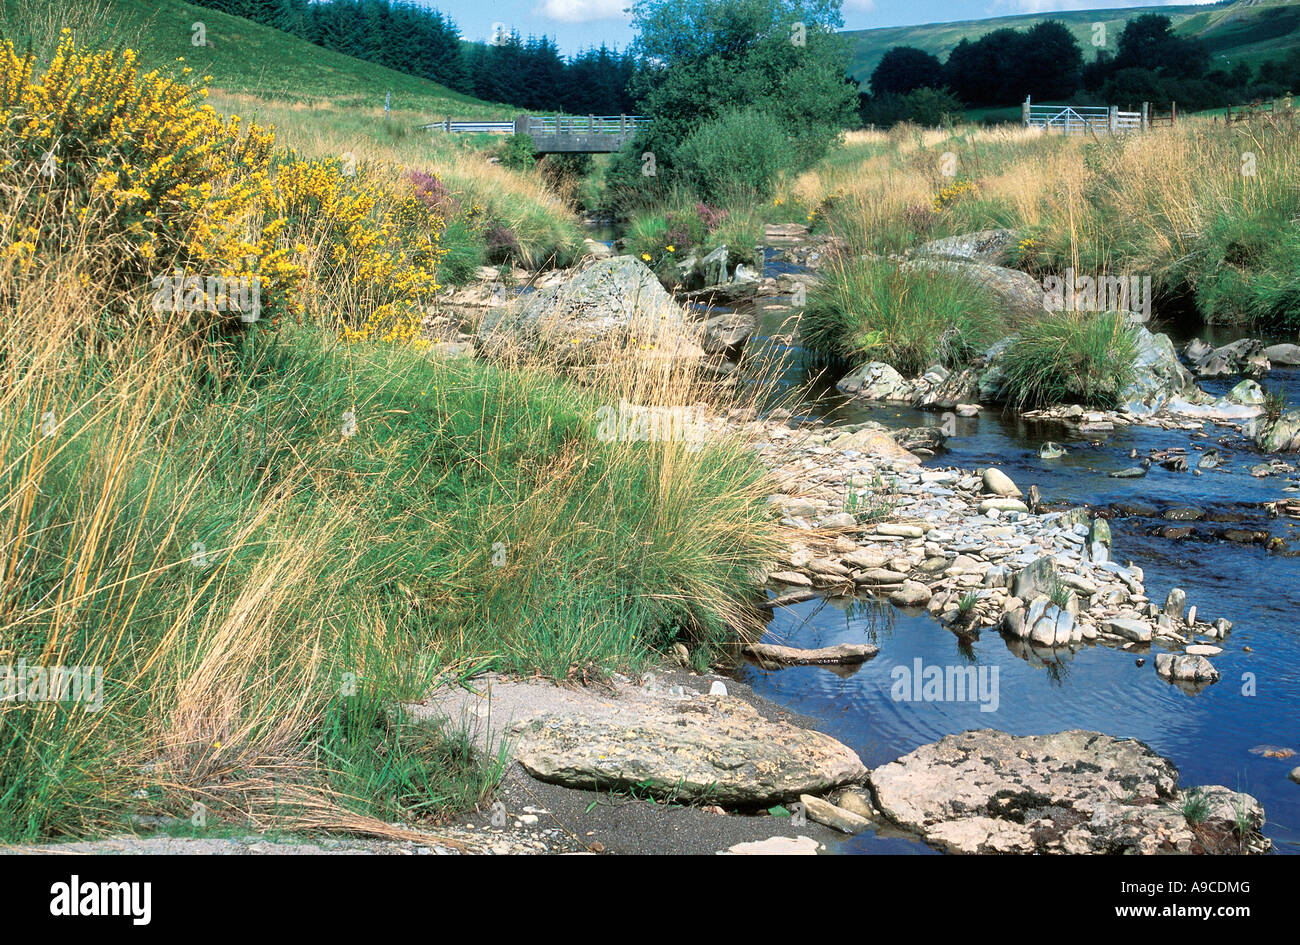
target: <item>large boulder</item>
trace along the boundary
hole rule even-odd
[[[1034,736],[1018,736],[988,729],[947,736],[873,770],[870,779],[878,806],[884,816],[951,853],[1182,853],[1263,852],[1270,843],[1258,834],[1264,811],[1254,798],[1217,785],[1180,792],[1176,766],[1140,741],[1077,730]],[[1206,802],[1209,814],[1194,826],[1179,808],[1194,793]],[[1235,831],[1239,811],[1249,832],[1239,839]]]
[[[1300,366],[1300,345],[1288,343],[1281,343],[1264,348],[1263,354],[1272,365],[1288,367]]]
[[[1004,261],[1010,249],[1016,244],[1018,236],[1014,231],[1003,229],[988,229],[939,239],[908,250],[906,256],[922,256],[991,264],[999,264]]]
[[[1272,367],[1263,341],[1246,338],[1207,351],[1208,345],[1195,338],[1187,347],[1184,353],[1192,363],[1194,372],[1200,377],[1213,377],[1230,375],[1267,373]]]
[[[836,387],[843,392],[855,395],[863,399],[895,403],[909,403],[915,398],[915,390],[913,384],[905,379],[899,372],[889,365],[882,362],[870,362],[849,373],[837,383]]]
[[[654,360],[690,361],[704,357],[699,341],[700,328],[688,320],[683,309],[673,300],[650,269],[631,256],[620,256],[595,262],[566,281],[524,297],[508,307],[490,311],[479,324],[477,351],[488,356],[517,356],[541,359],[563,366],[609,363],[631,355]]]
[[[1254,424],[1254,435],[1256,445],[1264,452],[1283,452],[1300,451],[1300,410],[1291,410],[1284,413],[1277,419],[1272,421],[1262,418]]]
[[[906,436],[899,437],[909,431],[892,431],[878,423],[868,422],[843,431],[826,443],[830,448],[843,451],[855,451],[877,462],[908,465],[920,465],[920,460],[910,452],[913,447],[905,445]]]
[[[979,397],[979,373],[973,368],[962,368],[951,370],[938,366],[934,366],[914,382],[914,402],[916,406],[950,411],[961,404],[974,403]]]
[[[1134,364],[1133,380],[1120,392],[1120,403],[1131,412],[1140,416],[1152,414],[1163,408],[1174,398],[1196,398],[1202,396],[1192,376],[1179,360],[1172,342],[1167,335],[1152,333],[1142,326],[1137,326],[1137,353]]]
[[[656,796],[742,807],[765,805],[798,798],[801,794],[822,794],[833,788],[862,778],[867,773],[856,753],[830,736],[782,722],[765,720],[750,704],[731,697],[713,695],[605,713],[559,713],[540,716],[512,727],[516,757],[532,775],[544,781],[588,789],[635,788]]]
[[[721,354],[746,343],[756,330],[756,316],[752,313],[725,313],[708,319],[704,322],[703,345],[705,351],[710,354]]]

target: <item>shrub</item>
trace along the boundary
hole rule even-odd
[[[905,375],[918,375],[935,363],[957,367],[1011,331],[997,314],[998,306],[986,290],[965,278],[946,272],[901,268],[890,261],[854,259],[832,267],[821,285],[810,293],[801,324],[801,336],[806,347],[819,353],[858,362],[877,360],[886,362]]]
[[[488,261],[493,264],[509,263],[518,260],[522,255],[519,242],[515,233],[507,226],[501,223],[495,223],[488,227],[486,235],[486,253]]]
[[[427,305],[440,286],[435,273],[443,255],[440,236],[444,220],[416,196],[404,200],[378,180],[331,160],[305,161],[290,159],[280,166],[275,180],[279,210],[285,215],[286,231],[294,237],[309,260],[318,310],[344,296],[348,304],[334,309],[335,315],[354,326],[366,323],[378,310],[407,311]]]
[[[929,127],[944,125],[963,115],[966,106],[949,91],[930,88],[920,88],[905,94],[887,93],[863,98],[859,109],[863,124],[887,127],[906,122]]]
[[[643,213],[633,217],[627,227],[624,238],[626,250],[639,258],[646,255],[657,258],[662,254],[669,243],[668,238],[669,226],[666,214],[657,213]]]
[[[795,166],[796,155],[786,136],[782,123],[769,114],[755,109],[727,112],[716,120],[704,124],[684,140],[675,157],[678,169],[684,178],[704,199],[730,205],[756,202],[770,199],[775,182],[782,172]]]
[[[710,251],[720,245],[726,245],[731,258],[752,266],[757,263],[758,246],[762,242],[764,223],[763,215],[756,211],[737,212],[730,214],[710,232],[704,242],[705,250]]]
[[[207,295],[208,279],[245,279],[257,283],[262,317],[300,311],[296,293],[302,270],[292,262],[276,213],[276,193],[271,181],[271,132],[253,125],[243,130],[238,118],[224,119],[202,101],[204,93],[190,82],[191,69],[184,69],[180,80],[156,72],[140,73],[133,50],[97,52],[78,48],[67,30],[43,75],[37,75],[35,54],[19,55],[10,41],[0,41],[0,265],[9,277],[0,281],[0,302],[48,255],[79,249],[78,277],[105,292],[103,316],[119,330],[136,329],[134,310],[152,283],[178,270],[205,285],[167,304],[154,304],[153,319],[186,322],[200,334],[227,333],[239,327],[242,313]]]
[[[448,222],[442,236],[441,245],[444,253],[439,274],[440,280],[449,285],[463,285],[475,275],[476,269],[486,262],[485,245],[481,228],[465,217],[455,217]]]
[[[1050,314],[1026,324],[1003,355],[1004,391],[1016,408],[1036,408],[1062,403],[1074,403],[1104,408],[1118,407],[1120,393],[1133,379],[1137,345],[1137,329],[1126,314],[1118,312],[1099,313],[1069,311]]]
[[[1279,207],[1251,214],[1218,217],[1208,229],[1202,249],[1187,261],[1190,265],[1186,275],[1193,285],[1197,305],[1208,321],[1246,325],[1293,332],[1300,328],[1300,235],[1292,218],[1294,211]]]
[[[533,148],[531,136],[524,134],[511,134],[505,138],[498,151],[498,157],[502,165],[513,170],[530,170],[537,164],[537,157]]]
[[[593,168],[593,160],[591,154],[546,154],[536,164],[544,182],[570,205],[577,201],[585,180]]]

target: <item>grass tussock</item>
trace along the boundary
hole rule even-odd
[[[811,292],[799,328],[804,345],[816,352],[857,362],[884,361],[907,376],[917,376],[936,363],[956,368],[1012,330],[1000,315],[988,293],[972,281],[947,271],[903,268],[889,260],[853,259],[836,263],[824,276],[824,282]]]
[[[1009,402],[1017,408],[1030,409],[1062,403],[1074,403],[1110,409],[1119,405],[1121,392],[1133,379],[1137,345],[1137,330],[1126,313],[1114,312],[1097,313],[1068,311],[1051,314],[1024,325],[1001,358],[1005,379],[1003,391]]]

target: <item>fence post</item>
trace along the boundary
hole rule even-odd
[[[445,125],[444,125],[446,133],[451,134],[451,129],[452,119],[450,115],[447,115],[445,121]]]
[[[529,115],[517,115],[514,121],[514,135],[529,134]]]
[[[1029,96],[1027,96],[1025,101],[1022,105],[1022,122],[1024,126],[1028,127],[1030,123],[1031,101]]]
[[[1171,126],[1176,125],[1177,113],[1177,108],[1176,101],[1171,101]]]
[[[1141,106],[1141,131],[1146,132],[1150,129],[1151,115],[1149,102],[1144,101]]]
[[[1118,130],[1119,118],[1119,109],[1117,105],[1113,105],[1109,107],[1109,130],[1111,135],[1116,134]]]

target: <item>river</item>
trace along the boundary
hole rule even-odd
[[[737,674],[759,694],[820,722],[820,727],[856,750],[871,768],[948,734],[984,727],[1025,735],[1077,728],[1141,739],[1178,765],[1183,785],[1222,784],[1258,797],[1268,815],[1263,831],[1280,854],[1300,853],[1300,787],[1287,778],[1300,759],[1265,757],[1259,746],[1300,747],[1300,558],[1212,537],[1225,526],[1266,531],[1300,548],[1300,521],[1268,518],[1258,503],[1300,495],[1296,476],[1253,477],[1249,469],[1264,459],[1236,431],[1207,424],[1201,432],[1120,426],[1112,433],[1071,437],[1063,425],[1035,423],[988,409],[975,418],[959,419],[945,450],[925,466],[1002,467],[1023,490],[1036,483],[1046,501],[1111,509],[1115,559],[1140,564],[1151,599],[1162,602],[1169,589],[1178,585],[1207,618],[1227,617],[1235,626],[1215,662],[1222,679],[1192,696],[1156,676],[1151,655],[1097,646],[1055,651],[1059,661],[1034,665],[1014,654],[995,629],[967,644],[927,615],[914,616],[870,600],[814,600],[775,610],[765,639],[805,648],[864,641],[879,645],[880,655],[848,675],[813,666],[769,672],[746,666]],[[939,424],[937,413],[853,404],[804,366],[803,352],[783,342],[778,328],[790,310],[759,310],[759,328],[746,357],[784,360],[778,384],[801,393],[809,415],[831,422],[879,421],[893,427]],[[897,702],[890,696],[895,666],[927,665],[997,667],[997,702]],[[1225,463],[1198,476],[1154,467],[1141,479],[1111,479],[1107,473],[1134,465],[1129,451],[1192,447],[1198,443],[1223,449]],[[834,853],[933,853],[921,842],[868,832],[842,841]],[[1204,509],[1215,522],[1193,522],[1200,536],[1178,540],[1154,534],[1166,509],[1188,506]],[[1262,382],[1289,390],[1292,403],[1300,402],[1300,370],[1275,370]],[[1060,441],[1070,452],[1058,460],[1040,460],[1037,449],[1044,440]],[[1201,383],[1211,393],[1225,393],[1235,378]],[[772,256],[767,273],[794,270]],[[1184,335],[1171,331],[1181,351]],[[1233,340],[1221,331],[1214,341]]]

